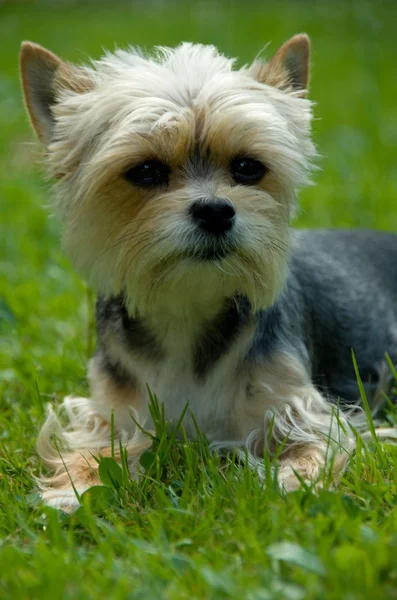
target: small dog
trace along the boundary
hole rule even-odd
[[[69,421],[65,428],[51,410],[37,443],[40,456],[54,474],[41,480],[44,501],[70,511],[78,505],[70,479],[80,493],[98,482],[94,454],[110,454],[110,417],[113,410],[115,432],[127,449],[130,468],[136,472],[139,456],[151,444],[134,420],[150,425],[147,385],[164,404],[167,417],[175,423],[188,401],[200,429],[215,446],[245,448],[250,464],[263,469],[263,452],[274,455],[278,444],[283,443],[276,472],[281,489],[294,490],[304,481],[319,485],[327,457],[332,454],[331,469],[335,482],[346,464],[356,439],[348,424],[361,425],[356,406],[359,395],[351,354],[353,348],[367,392],[372,396],[385,388],[384,353],[397,360],[397,238],[390,234],[365,231],[292,231],[289,224],[295,210],[297,190],[308,183],[316,152],[310,134],[312,107],[306,96],[309,73],[309,38],[301,33],[284,44],[269,62],[255,61],[251,66],[233,71],[233,62],[211,46],[184,43],[174,49],[159,48],[149,57],[134,49],[107,54],[89,67],[65,63],[49,51],[28,41],[22,44],[20,67],[26,106],[35,131],[45,146],[50,176],[57,178],[58,207],[63,219],[63,244],[74,264],[97,291],[98,345],[88,368],[92,399],[67,397],[63,404]],[[54,433],[64,443],[61,452],[50,443]],[[188,417],[183,424],[190,437],[196,432]],[[345,409],[335,414],[338,401]]]

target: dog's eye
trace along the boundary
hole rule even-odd
[[[232,176],[237,183],[245,184],[247,185],[254,184],[260,181],[267,171],[267,167],[262,163],[256,159],[245,157],[238,157],[230,162],[230,169]]]
[[[170,170],[166,164],[158,160],[153,160],[141,163],[136,166],[131,168],[124,173],[124,177],[129,181],[138,186],[147,187],[153,187],[167,184]]]

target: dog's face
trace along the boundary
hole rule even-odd
[[[64,245],[76,266],[103,294],[125,294],[131,311],[145,312],[165,305],[178,311],[187,306],[214,303],[236,293],[246,295],[256,309],[272,303],[283,285],[287,257],[289,216],[294,205],[296,189],[306,183],[314,148],[310,140],[310,103],[304,97],[308,74],[309,43],[306,36],[296,36],[286,43],[269,63],[232,71],[233,61],[222,56],[212,47],[184,44],[173,50],[159,50],[155,58],[145,58],[133,51],[108,54],[91,68],[70,66],[42,48],[25,42],[21,56],[21,69],[27,107],[37,133],[46,145],[50,171],[58,180],[59,203],[64,219]]]

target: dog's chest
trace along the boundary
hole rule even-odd
[[[140,323],[126,317],[117,330],[111,330],[103,340],[113,363],[118,363],[129,376],[143,403],[142,409],[148,404],[150,392],[164,405],[166,418],[176,424],[187,405],[187,413],[183,423],[190,438],[196,435],[195,423],[190,415],[192,413],[200,431],[210,439],[216,441],[241,439],[252,424],[252,417],[246,417],[247,395],[250,379],[247,355],[255,331],[254,324],[248,323],[247,315],[234,300],[227,303],[223,309],[215,313],[210,321],[202,318],[164,321],[160,319]],[[248,410],[252,415],[251,406]]]
[[[142,394],[149,396],[148,388],[165,407],[166,418],[175,423],[178,419],[187,405],[187,413],[184,423],[188,436],[195,437],[194,422],[189,413],[193,413],[196,422],[201,432],[207,435],[210,440],[217,440],[234,439],[240,435],[237,414],[237,407],[243,406],[246,384],[245,376],[237,375],[236,362],[234,355],[225,357],[217,364],[213,366],[205,376],[199,377],[194,371],[191,359],[188,355],[184,358],[179,356],[179,360],[174,358],[166,359],[157,365],[146,364],[140,366],[138,379]]]

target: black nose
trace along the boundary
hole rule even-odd
[[[231,229],[233,225],[235,215],[235,211],[230,201],[225,199],[208,200],[202,199],[197,201],[191,206],[190,211],[193,218],[200,227],[202,229],[215,235],[220,235]]]

